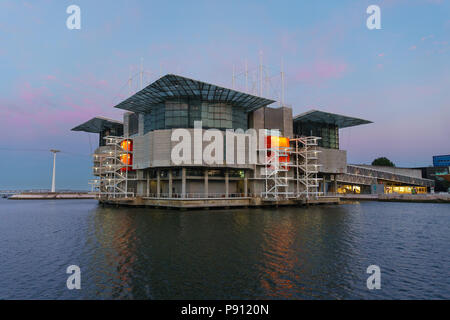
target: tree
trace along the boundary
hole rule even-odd
[[[373,167],[374,166],[382,166],[395,167],[395,164],[387,158],[385,157],[380,157],[376,159],[372,162]]]

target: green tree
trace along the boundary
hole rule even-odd
[[[376,159],[372,162],[373,167],[374,166],[382,166],[395,167],[395,164],[387,158],[385,157],[380,157]]]

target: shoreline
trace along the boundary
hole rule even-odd
[[[79,193],[52,193],[28,193],[16,194],[11,196],[6,199],[11,200],[61,200],[82,199],[95,199],[96,197],[94,194],[78,192]]]
[[[422,203],[450,203],[450,194],[419,194],[415,195],[403,194],[382,194],[378,195],[366,194],[351,194],[347,195],[339,195],[341,201],[347,201],[345,200],[356,201],[368,201],[391,202],[399,202]]]

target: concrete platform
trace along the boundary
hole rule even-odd
[[[275,201],[249,197],[245,198],[202,198],[192,199],[174,198],[168,199],[160,198],[156,198],[136,197],[138,198],[98,200],[100,203],[108,205],[125,206],[150,207],[157,208],[189,209],[210,208],[225,208],[248,207],[288,206],[316,205],[323,204],[339,204],[339,197],[321,197],[317,199],[307,201],[303,199],[292,199]]]
[[[94,194],[84,193],[52,193],[48,192],[50,193],[25,193],[13,195],[8,198],[10,200],[59,200],[80,199],[95,199],[95,195]]]
[[[339,195],[340,199],[344,201],[347,200],[375,201],[398,202],[418,202],[441,203],[450,203],[450,194],[418,194],[414,195],[410,194],[382,194],[378,195],[366,194],[348,194],[346,195]]]

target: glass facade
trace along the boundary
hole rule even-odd
[[[436,167],[450,167],[450,155],[442,155],[438,156],[433,156],[433,166]]]
[[[232,129],[242,129],[247,130],[247,113],[243,107],[235,106],[229,103],[219,102],[207,102],[198,100],[182,99],[170,100],[153,107],[150,113],[145,113],[144,118],[144,133],[151,131],[160,129],[181,128],[194,128],[194,121],[202,121],[203,128]]]
[[[302,136],[315,136],[323,138],[319,140],[319,146],[321,147],[333,149],[339,149],[339,130],[338,126],[329,124],[313,122],[296,122],[294,126],[294,134]]]
[[[99,133],[99,147],[104,146],[106,145],[106,141],[104,138],[108,136],[123,136],[123,127],[121,124],[120,126],[116,126],[111,128],[107,128],[100,132]]]

